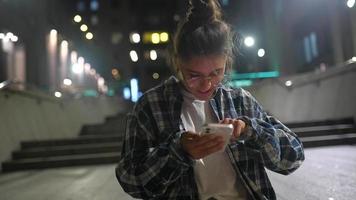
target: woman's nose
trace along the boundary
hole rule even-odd
[[[200,86],[199,89],[201,92],[205,92],[211,89],[211,85],[212,85],[210,77],[208,80],[208,78],[204,78],[203,81],[202,79],[199,85]]]

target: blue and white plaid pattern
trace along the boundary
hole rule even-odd
[[[172,77],[162,84],[146,92],[135,105],[132,113],[128,114],[125,138],[120,161],[116,169],[116,175],[121,186],[127,193],[136,198],[147,199],[198,199],[198,195],[193,170],[194,161],[185,153],[180,145],[180,136],[185,131],[180,116],[183,99],[177,78]],[[236,172],[251,195],[251,199],[277,199],[265,170],[267,168],[280,174],[289,174],[298,168],[304,159],[304,153],[302,144],[295,134],[274,117],[268,115],[251,95],[246,91],[240,88],[228,88],[221,85],[217,89],[215,96],[210,102],[214,112],[219,119],[228,118],[241,118],[249,125],[249,129],[243,138],[228,145],[227,152]]]

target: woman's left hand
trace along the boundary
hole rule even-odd
[[[225,124],[232,124],[234,128],[232,136],[231,140],[232,139],[237,139],[239,138],[241,134],[243,134],[245,130],[246,124],[245,122],[239,119],[224,118],[220,123]]]

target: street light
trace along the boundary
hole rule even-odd
[[[131,50],[130,53],[130,57],[133,62],[137,62],[139,58],[138,59],[138,55],[136,51],[135,50]]]
[[[250,36],[249,36],[244,39],[244,43],[247,47],[251,47],[254,46],[255,42],[254,38]]]
[[[57,91],[54,93],[54,96],[58,98],[62,97],[62,93]]]
[[[82,24],[80,27],[80,29],[82,32],[86,32],[88,30],[88,26],[86,24]]]
[[[72,80],[71,80],[67,78],[63,80],[63,84],[67,86],[73,85],[72,84]]]
[[[130,80],[131,96],[131,100],[132,102],[136,102],[138,99],[138,80],[136,79],[132,79]]]
[[[293,82],[291,80],[287,80],[285,83],[286,86],[288,87],[292,86]]]
[[[131,92],[129,87],[126,87],[123,89],[124,99],[128,100],[129,98],[130,100],[131,94]]]
[[[90,40],[93,39],[94,36],[93,35],[91,32],[87,32],[86,35],[86,39]]]
[[[84,69],[83,65],[76,63],[75,62],[72,66],[72,72],[76,74],[82,74],[84,70]]]
[[[167,42],[169,38],[169,36],[167,32],[164,32],[160,33],[160,40],[163,42]]]
[[[158,33],[153,33],[151,36],[151,40],[153,44],[158,44],[160,41],[160,34]]]
[[[156,72],[152,74],[153,79],[157,80],[157,78],[158,80],[160,76],[159,73]]]
[[[81,22],[82,18],[80,15],[75,15],[74,19],[73,20],[77,23]]]
[[[156,60],[158,56],[156,51],[155,50],[151,50],[150,53],[150,59],[154,61],[155,60]]]
[[[349,8],[353,8],[355,4],[355,0],[348,0],[347,3],[346,3]]]
[[[141,40],[140,34],[136,33],[132,33],[130,36],[130,39],[132,43],[139,43]]]
[[[257,54],[258,54],[259,57],[263,57],[265,54],[265,50],[263,49],[259,49]]]
[[[17,42],[18,41],[18,37],[16,35],[12,35],[10,38],[11,41],[13,42]]]

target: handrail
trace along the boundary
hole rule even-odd
[[[28,98],[35,99],[40,102],[44,100],[45,101],[51,102],[54,103],[61,103],[61,101],[57,98],[50,95],[42,91],[36,87],[27,83],[20,82],[11,80],[7,80],[0,83],[0,91],[5,91],[3,92],[8,93],[20,95]],[[21,90],[12,88],[13,85],[17,85],[30,86],[31,88],[35,88],[33,91],[29,90]]]
[[[290,80],[294,83],[292,85],[287,88],[295,88],[299,87],[324,80],[327,79],[356,70],[356,62],[348,61],[347,62],[340,64],[330,68],[323,72],[316,72],[318,73],[313,72],[296,77]],[[283,83],[287,81],[286,79]]]
[[[323,80],[327,79],[356,70],[356,62],[353,58],[343,63],[336,65],[333,67],[331,67],[324,71],[312,72],[305,73],[297,75],[286,77],[275,78],[275,79],[264,80],[258,83],[254,84],[253,88],[254,87],[257,87],[265,85],[267,83],[264,81],[270,81],[274,82],[283,87],[289,90],[292,89],[304,86],[310,84],[317,83]],[[285,81],[291,81],[291,85],[287,86]]]
[[[2,90],[8,87],[12,82],[11,80],[7,80],[0,83],[0,90]]]

